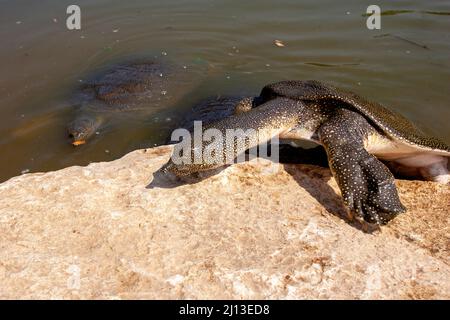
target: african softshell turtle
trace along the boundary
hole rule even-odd
[[[196,77],[184,66],[166,61],[144,59],[126,62],[111,66],[102,72],[91,77],[82,83],[72,98],[72,103],[76,108],[76,113],[73,121],[68,124],[67,131],[73,145],[77,146],[85,143],[88,139],[102,128],[106,127],[108,121],[115,117],[119,117],[125,113],[136,115],[148,116],[149,112],[153,113],[160,110],[174,105],[198,83],[202,76]]]
[[[227,129],[258,129],[246,139],[244,144],[234,143],[231,148],[225,145],[225,139],[201,142],[201,149],[211,148],[211,144],[221,144],[217,150],[223,150],[222,160],[235,158],[244,151],[270,139],[277,133],[281,139],[294,141],[303,140],[312,141],[323,146],[326,151],[329,165],[341,191],[344,202],[353,214],[371,223],[384,224],[400,213],[406,210],[400,201],[391,171],[399,172],[403,175],[444,183],[450,183],[449,167],[450,147],[437,139],[426,135],[404,117],[376,103],[371,102],[353,93],[340,90],[317,81],[282,81],[265,86],[258,97],[245,99],[237,103],[235,114],[203,127],[203,132],[210,128],[218,129],[225,137]],[[173,174],[180,177],[222,166],[224,162],[195,162],[192,157],[188,163],[175,163],[172,158],[160,171],[167,174]],[[198,146],[192,145],[191,158]]]

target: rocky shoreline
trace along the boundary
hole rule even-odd
[[[0,184],[0,258],[0,298],[129,299],[330,299],[450,299],[450,187],[430,182],[397,180],[401,200],[409,210],[379,230],[368,230],[356,222],[348,221],[337,186],[328,169],[310,165],[284,164],[276,174],[266,170],[270,163],[266,160],[235,165],[196,183],[170,187],[148,187],[154,182],[153,175],[170,157],[172,146],[135,151],[115,161],[92,164],[86,167],[70,167],[54,172],[25,174]]]

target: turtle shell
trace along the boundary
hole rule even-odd
[[[99,74],[84,81],[80,88],[73,98],[74,104],[80,106],[87,111],[102,112],[137,110],[145,110],[154,111],[159,108],[167,105],[171,101],[176,101],[175,97],[181,96],[192,87],[189,75],[182,67],[177,65],[158,62],[146,61],[133,62],[121,64],[108,68]]]
[[[242,96],[219,96],[217,97],[213,97],[207,98],[195,104],[189,111],[185,116],[180,126],[190,131],[194,128],[194,121],[202,121],[203,125],[207,125],[233,115],[235,110],[236,105],[241,102],[245,98]]]
[[[279,97],[284,97],[298,100],[319,102],[326,101],[326,105],[333,106],[337,108],[343,107],[351,109],[358,112],[363,115],[373,124],[387,135],[395,140],[411,145],[420,149],[424,149],[432,151],[450,153],[450,147],[443,142],[436,138],[428,136],[407,119],[403,116],[377,103],[369,101],[355,93],[339,89],[314,80],[302,81],[283,81],[267,85],[262,90],[260,96],[261,103]]]
[[[151,99],[154,96],[163,98],[164,87],[166,80],[167,73],[161,65],[153,62],[141,62],[119,65],[104,72],[98,76],[88,80],[82,85],[78,97],[87,102],[86,106],[93,109],[97,109],[97,111],[119,111],[143,108],[139,101]]]

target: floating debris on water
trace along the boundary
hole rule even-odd
[[[116,29],[112,30],[113,33],[115,33],[119,32],[119,29]]]
[[[279,47],[285,47],[285,44],[280,40],[274,40],[274,44]]]
[[[379,14],[382,16],[390,16],[402,14],[409,13],[413,13],[416,11],[412,10],[385,10],[387,11],[383,11]],[[373,14],[371,13],[366,13],[362,14],[363,17],[367,17]]]
[[[167,93],[168,92],[164,90],[162,91],[161,92],[162,95],[166,95]]]
[[[388,34],[383,34],[374,36],[374,38],[391,37],[398,39],[416,46],[428,50],[430,50],[431,49],[427,46],[416,42],[394,34],[386,33]]]
[[[428,14],[435,15],[450,15],[450,12],[440,11],[425,11],[407,10],[385,10],[387,11],[383,11],[379,14],[382,16],[392,16],[401,14],[416,13]],[[367,17],[371,15],[372,14],[367,13],[363,13],[362,15],[363,17]]]
[[[450,15],[450,12],[434,11],[423,11],[423,13],[434,15]]]
[[[107,149],[105,149],[105,153],[109,153],[111,152]]]
[[[53,22],[56,23],[58,22],[57,18],[53,18]]]
[[[18,25],[22,23],[21,21],[16,21],[16,25],[17,23]]]
[[[160,53],[164,56],[167,56],[167,52],[164,51]]]
[[[381,12],[381,16],[388,16],[402,14],[408,13],[412,13],[415,11],[413,10],[386,10]]]
[[[305,62],[304,64],[313,66],[322,67],[335,67],[352,66],[357,66],[361,64],[359,63],[351,63],[333,64],[322,63],[314,62]]]
[[[21,171],[21,174],[25,174],[30,172],[30,169],[25,169]]]

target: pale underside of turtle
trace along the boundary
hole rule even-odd
[[[220,143],[224,154],[221,159],[232,159],[246,150],[271,139],[275,134],[284,141],[292,143],[302,140],[312,141],[323,146],[327,153],[330,168],[340,188],[345,203],[353,213],[369,222],[383,224],[407,209],[400,202],[391,171],[398,172],[402,175],[445,183],[450,183],[449,167],[450,147],[438,139],[426,135],[404,117],[376,103],[370,102],[354,93],[343,91],[316,81],[283,81],[265,86],[259,97],[245,99],[235,105],[235,114],[206,126],[202,129],[216,128],[225,135],[227,129],[258,129],[255,134],[246,137],[245,144],[234,144],[234,148],[227,148],[222,141],[203,142],[202,148],[211,148],[211,144]],[[202,163],[189,163],[175,164],[171,159],[162,169],[165,173],[170,172],[180,177],[221,166],[224,162]]]
[[[119,117],[118,113],[129,112],[136,114],[140,112],[146,114],[157,111],[176,103],[178,99],[190,89],[193,82],[189,78],[185,68],[172,64],[153,61],[140,61],[113,66],[98,76],[84,82],[72,99],[77,111],[75,119],[66,127],[74,145],[82,144],[112,117]]]

